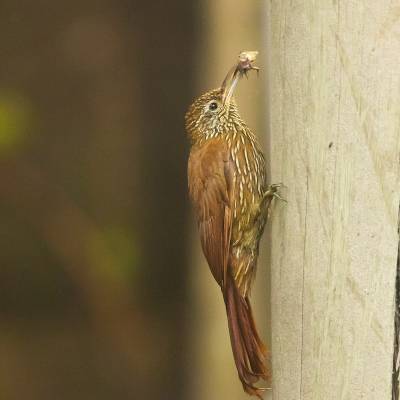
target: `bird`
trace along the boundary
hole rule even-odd
[[[191,104],[185,115],[185,128],[190,144],[190,152],[188,162],[188,183],[189,195],[195,210],[202,249],[212,274],[221,289],[226,309],[232,351],[239,378],[246,393],[262,398],[262,393],[267,389],[257,386],[260,380],[270,381],[270,373],[267,363],[268,353],[257,331],[250,302],[251,287],[255,277],[259,250],[259,244],[269,215],[271,202],[274,197],[281,198],[279,192],[280,184],[268,184],[267,179],[265,158],[258,139],[239,114],[237,105],[233,97],[233,92],[240,78],[252,70],[259,70],[253,64],[257,55],[256,51],[240,52],[238,62],[231,68],[219,88],[204,93]]]

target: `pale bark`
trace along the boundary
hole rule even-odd
[[[394,300],[398,238],[400,122],[400,7],[398,2],[386,0],[344,1],[305,1],[274,0],[269,3],[270,59],[271,168],[273,181],[283,181],[287,187],[283,194],[289,202],[275,205],[272,220],[272,326],[273,400],[358,400],[390,400],[391,395],[394,319]]]

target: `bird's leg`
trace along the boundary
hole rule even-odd
[[[283,186],[282,182],[277,184],[273,184],[269,185],[267,189],[264,193],[261,200],[260,204],[260,208],[264,214],[268,217],[270,209],[270,208],[273,198],[276,198],[285,202],[288,202],[283,198],[281,197],[278,191],[281,186]]]
[[[266,199],[272,200],[274,197],[287,203],[287,200],[281,197],[278,191],[281,186],[282,188],[283,184],[281,183],[277,183],[279,184],[273,184],[269,185],[267,190],[264,194],[263,197],[263,201],[268,200]]]

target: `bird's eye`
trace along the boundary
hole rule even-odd
[[[217,109],[218,107],[218,103],[214,101],[209,104],[209,109],[213,111]]]

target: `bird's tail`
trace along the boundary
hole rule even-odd
[[[241,295],[232,277],[228,274],[224,293],[232,350],[239,377],[242,383],[244,389],[248,394],[258,396],[261,400],[264,389],[255,387],[254,384],[261,379],[268,381],[270,374],[266,365],[267,351],[258,334],[253,317],[249,299]]]

